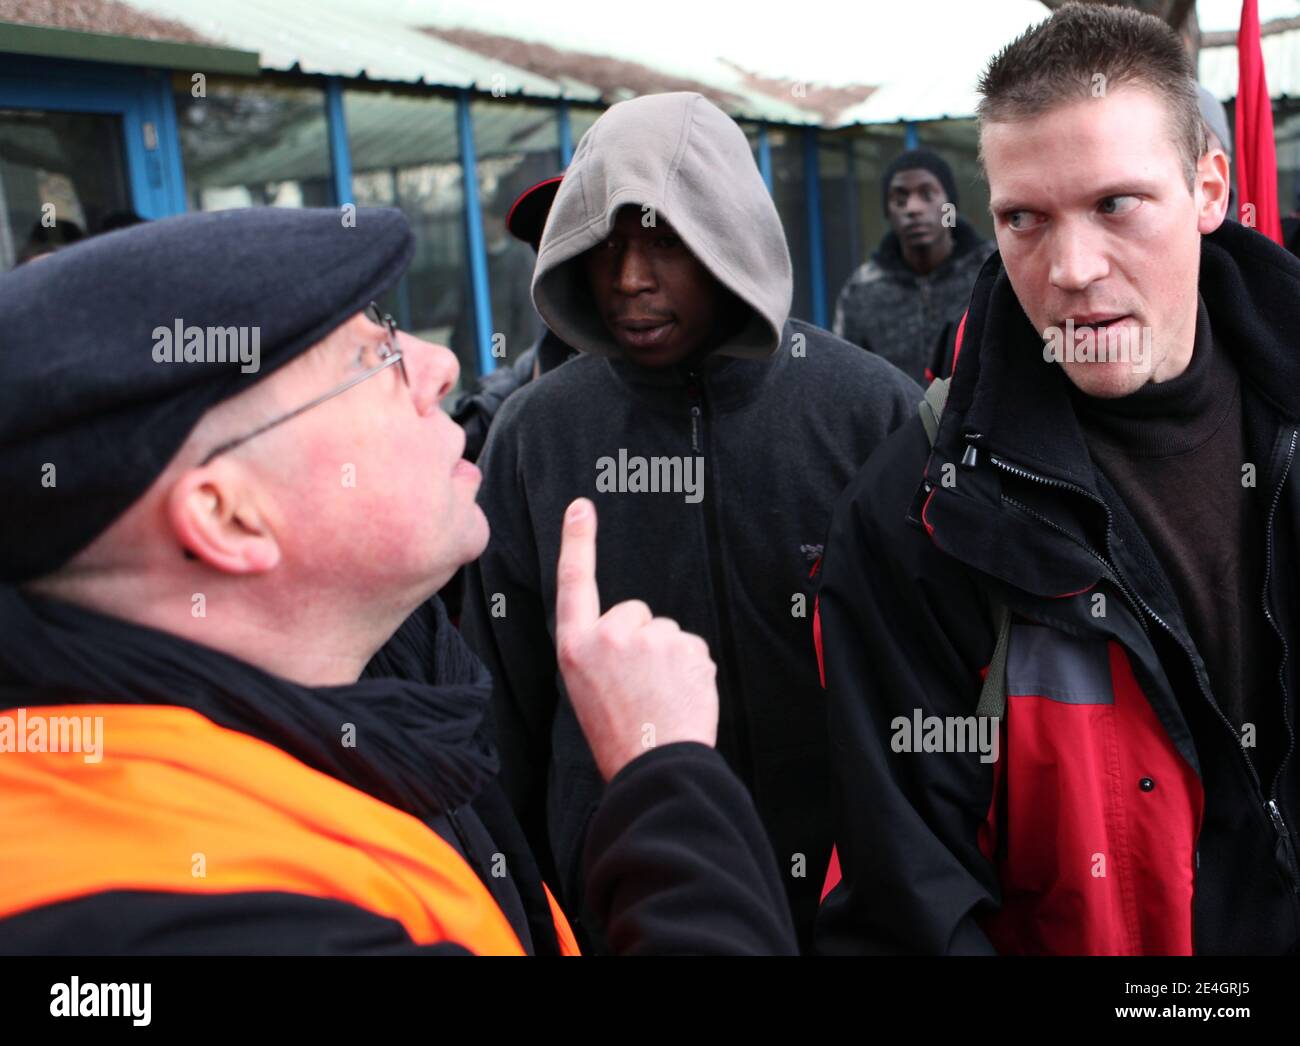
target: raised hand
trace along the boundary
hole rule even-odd
[[[603,777],[608,781],[631,760],[658,745],[689,741],[715,746],[718,717],[716,668],[704,639],[684,631],[671,619],[654,617],[646,603],[634,599],[616,605],[602,615],[596,580],[596,511],[591,501],[581,498],[572,502],[565,514],[557,572],[556,639],[558,664],[574,709]]]

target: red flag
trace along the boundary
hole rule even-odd
[[[1236,101],[1235,154],[1240,220],[1281,244],[1282,240],[1277,191],[1277,173],[1273,119],[1262,54],[1257,0],[1244,0],[1238,37],[1239,87]]]

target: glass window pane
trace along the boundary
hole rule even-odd
[[[835,302],[845,282],[875,251],[888,229],[881,202],[881,179],[887,164],[904,150],[904,130],[900,124],[877,127],[857,127],[837,132],[822,132],[819,141],[823,223],[827,276],[827,324],[833,323]]]
[[[498,366],[514,360],[539,338],[544,326],[531,301],[531,282],[535,260],[532,248],[507,233],[504,223],[513,202],[526,187],[560,172],[558,117],[555,107],[496,101],[474,101],[471,105],[484,236],[487,252],[491,298],[493,352]]]
[[[117,223],[130,212],[120,118],[116,116],[25,110],[0,109],[0,271],[7,271],[19,263]]]
[[[194,97],[191,80],[178,74],[173,85],[189,209],[210,210],[263,205],[298,207],[335,205],[328,140],[324,92],[321,88],[283,84],[265,78],[255,82],[209,77],[203,87],[205,97]]]
[[[1300,212],[1300,105],[1291,100],[1279,100],[1274,102],[1274,112],[1277,170],[1279,186],[1278,193],[1279,214],[1284,217]],[[1232,173],[1235,181],[1235,164]]]
[[[769,126],[767,134],[771,155],[773,197],[784,228],[793,268],[794,289],[791,317],[812,322],[807,215],[802,138],[802,130]]]
[[[464,191],[455,102],[443,96],[353,89],[343,91],[343,104],[352,162],[354,199],[357,206],[394,206],[404,211],[416,236],[416,254],[404,278],[380,304],[396,318],[401,328],[423,339],[453,348],[461,364],[461,385],[472,384],[479,371],[471,304],[464,216]]]
[[[575,150],[588,129],[592,126],[604,111],[603,109],[585,108],[570,106],[569,111],[570,129],[573,145]]]

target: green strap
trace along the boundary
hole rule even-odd
[[[930,384],[918,409],[930,443],[932,447],[937,437],[940,417],[946,404],[949,390],[950,379],[935,378]]]
[[[1006,673],[1011,622],[1010,610],[1001,603],[994,603],[994,611],[997,623],[997,641],[981,689],[976,712],[977,717],[992,717],[1000,719],[1004,717],[1006,708]]]
[[[1006,675],[1011,619],[1010,611],[1003,604],[995,602],[993,608],[997,631],[996,643],[982,686],[976,712],[977,716],[1003,718],[1006,707]],[[941,416],[949,393],[950,379],[935,378],[929,386],[917,408],[931,446],[935,444]]]

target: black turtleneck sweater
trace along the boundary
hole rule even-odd
[[[1117,490],[1164,568],[1191,638],[1204,663],[1215,700],[1239,730],[1247,722],[1256,726],[1256,747],[1250,752],[1266,785],[1285,745],[1273,671],[1272,647],[1261,601],[1263,578],[1263,517],[1254,487],[1243,484],[1243,466],[1248,464],[1243,423],[1241,379],[1228,351],[1215,346],[1204,301],[1199,303],[1193,356],[1185,372],[1169,381],[1147,384],[1131,395],[1115,399],[1092,398],[1072,390],[1076,411],[1094,461]]]

